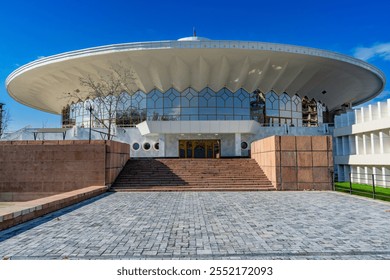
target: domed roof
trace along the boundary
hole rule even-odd
[[[208,40],[200,37],[193,36],[174,41],[146,42],[111,45],[80,50],[47,57],[34,61],[19,68],[9,75],[6,81],[7,92],[20,103],[48,112],[59,114],[69,100],[64,98],[65,94],[80,88],[80,78],[89,76],[97,78],[103,73],[108,71],[118,64],[133,69],[135,78],[135,88],[147,93],[156,88],[163,92],[171,88],[182,91],[190,87],[198,91],[208,86],[216,92],[225,87],[234,92],[241,88],[251,92],[258,89],[264,93],[272,90],[279,94],[285,92],[291,96],[295,94],[323,101],[331,110],[345,103],[360,104],[376,96],[383,90],[385,83],[385,76],[379,69],[363,61],[342,54],[311,48],[288,45],[256,42]]]
[[[202,41],[211,40],[209,39],[204,37],[192,36],[190,37],[186,37],[178,39],[178,41]]]

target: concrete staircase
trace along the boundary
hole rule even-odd
[[[130,159],[110,189],[112,191],[215,191],[251,191],[274,190],[275,189],[265,175],[262,170],[253,159],[243,158],[235,159]]]

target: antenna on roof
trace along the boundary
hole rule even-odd
[[[194,26],[193,28],[193,37],[197,37],[196,32],[196,30]]]

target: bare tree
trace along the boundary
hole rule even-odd
[[[115,122],[117,109],[123,95],[123,93],[133,94],[136,90],[134,71],[130,68],[125,68],[120,63],[104,72],[80,78],[80,84],[81,88],[75,90],[71,93],[68,93],[68,97],[74,102],[84,101],[86,108],[84,108],[90,112],[90,118],[93,117],[95,123],[107,129],[108,133],[108,139],[112,139],[112,126]],[[90,120],[90,127],[92,124],[92,120]]]
[[[9,111],[4,109],[4,105],[6,104],[0,103],[0,139],[4,133],[7,129],[10,121],[10,116]]]

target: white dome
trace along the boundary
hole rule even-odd
[[[192,36],[190,37],[186,37],[178,39],[178,41],[199,41],[210,40],[210,39],[203,37]]]
[[[363,61],[344,55],[322,50],[297,46],[257,42],[208,40],[204,38],[194,36],[174,41],[145,42],[110,45],[74,51],[43,58],[20,67],[9,75],[6,81],[7,92],[17,101],[28,106],[52,113],[59,114],[68,101],[63,95],[80,87],[80,78],[89,76],[97,78],[119,63],[124,67],[133,69],[136,89],[149,94],[154,88],[164,92],[172,88],[180,92],[190,87],[199,92],[207,86],[216,92],[225,87],[234,93],[241,88],[250,93],[257,89],[264,93],[272,90],[278,94],[286,92],[291,96],[297,93],[302,97],[307,96],[326,103],[330,110],[344,103],[360,104],[378,95],[384,88],[386,79],[383,73],[375,67]]]

